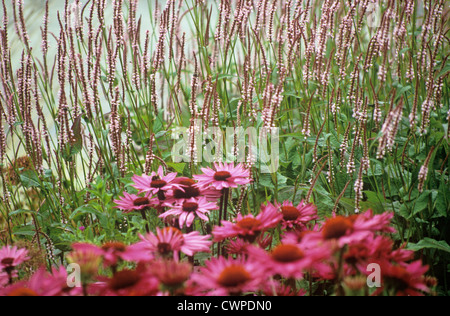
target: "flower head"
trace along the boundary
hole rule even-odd
[[[222,226],[216,227],[213,229],[214,241],[220,241],[227,238],[239,237],[247,241],[251,242],[255,241],[260,234],[268,229],[275,227],[282,219],[282,214],[278,211],[276,207],[270,203],[266,206],[262,206],[261,211],[256,217],[251,214],[244,216],[238,214],[234,223],[227,221],[222,221]]]
[[[250,171],[244,168],[242,164],[239,164],[235,167],[233,163],[228,164],[219,162],[214,164],[214,169],[208,168],[201,168],[204,174],[200,175],[194,175],[193,179],[198,180],[197,187],[205,187],[210,185],[215,189],[220,191],[225,188],[235,188],[239,185],[245,185],[251,182],[250,175]]]
[[[19,249],[17,246],[5,246],[0,249],[0,272],[3,271],[11,274],[14,268],[28,260],[29,260],[28,254],[28,250],[24,248]]]
[[[231,258],[225,259],[223,256],[218,258],[213,258],[205,263],[205,267],[200,268],[199,272],[192,274],[191,282],[195,283],[200,294],[216,296],[233,295],[238,295],[250,291],[256,291],[263,285],[266,278],[262,265],[250,261],[242,258],[235,259]]]
[[[216,203],[208,202],[205,197],[201,197],[198,199],[192,198],[185,201],[181,204],[176,205],[169,210],[160,215],[161,219],[170,216],[178,217],[180,229],[185,226],[190,227],[197,216],[204,221],[209,221],[208,215],[211,210],[219,209]]]
[[[284,201],[282,205],[277,205],[279,209],[283,216],[281,223],[283,229],[304,228],[307,223],[313,220],[317,219],[317,208],[311,203],[307,204],[302,200],[296,207],[289,201]]]
[[[186,234],[184,234],[179,230],[173,227],[167,227],[162,229],[157,228],[157,233],[155,234],[151,232],[144,236],[140,234],[141,241],[133,245],[129,246],[124,255],[125,260],[134,261],[149,261],[155,258],[169,258],[173,257],[177,261],[179,258],[179,253],[182,252],[189,256],[191,256],[198,252],[209,252],[210,250],[211,241],[208,240],[210,235],[202,236],[196,231]]]
[[[117,200],[114,200],[114,203],[118,205],[114,207],[121,209],[124,213],[128,213],[156,207],[159,203],[158,199],[152,199],[150,194],[148,193],[143,197],[125,192],[123,192],[123,197]]]
[[[152,172],[150,176],[145,174],[141,176],[136,175],[131,178],[134,182],[133,187],[139,190],[140,193],[147,193],[153,195],[157,193],[159,200],[165,200],[165,192],[175,187],[181,187],[177,184],[173,183],[173,181],[176,177],[178,173],[169,173],[165,176],[162,166],[160,166],[157,172]]]

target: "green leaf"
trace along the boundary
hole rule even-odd
[[[167,163],[167,166],[174,169],[177,173],[182,174],[183,174],[184,168],[185,170],[186,163]]]
[[[19,209],[9,213],[9,216],[12,216],[21,214],[36,213],[35,211],[31,210],[21,209]]]
[[[40,182],[38,177],[35,171],[31,170],[26,170],[20,174],[20,179],[22,184],[25,188],[40,187]]]
[[[424,238],[424,239],[415,244],[414,243],[410,243],[407,245],[407,249],[415,251],[420,250],[426,248],[428,248],[440,250],[450,253],[450,247],[447,243],[446,241],[438,241],[434,239],[430,238]]]

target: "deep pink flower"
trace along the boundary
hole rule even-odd
[[[261,264],[273,275],[280,275],[287,278],[293,278],[297,279],[302,278],[305,272],[317,271],[323,274],[328,272],[328,268],[322,263],[331,257],[331,253],[328,248],[315,246],[315,243],[303,242],[301,244],[291,243],[282,243],[275,247],[270,251],[265,251],[265,250],[255,246],[250,246],[247,251],[249,258]]]
[[[138,211],[156,207],[159,203],[158,199],[155,198],[151,199],[152,195],[149,193],[142,197],[137,195],[126,193],[128,192],[123,192],[123,197],[117,200],[114,200],[114,203],[118,205],[114,207],[121,209],[125,213],[129,213],[134,211]]]
[[[179,230],[173,227],[167,227],[162,229],[158,228],[156,235],[151,232],[144,236],[140,234],[141,241],[128,247],[127,251],[123,254],[125,260],[138,262],[141,261],[148,261],[158,257],[165,258],[173,257],[175,260],[179,260],[179,253],[182,252],[187,255],[191,256],[198,252],[209,252],[212,241],[209,241],[210,236],[208,235],[203,236],[197,231],[186,234],[184,234]]]
[[[373,216],[372,211],[368,211],[359,215],[352,215],[347,217],[343,216],[337,216],[327,219],[324,223],[319,234],[316,234],[317,238],[327,241],[335,242],[338,247],[342,247],[346,244],[357,243],[371,237],[378,232],[391,232],[395,231],[393,228],[389,227],[389,222],[393,215],[391,212]]]
[[[426,282],[425,274],[428,270],[428,266],[422,264],[421,259],[408,264],[400,265],[388,263],[387,261],[380,262],[380,268],[381,276],[383,281],[380,288],[378,288],[372,295],[377,295],[383,292],[383,290],[387,290],[390,295],[405,296],[422,296],[426,293],[431,292]]]
[[[304,228],[307,223],[318,218],[317,213],[317,209],[312,203],[306,204],[303,200],[295,207],[292,202],[288,201],[284,201],[282,205],[276,204],[283,216],[281,223],[283,229],[289,228],[290,229]]]
[[[220,163],[214,163],[214,169],[208,168],[203,168],[201,169],[204,174],[200,175],[194,175],[193,179],[198,180],[197,187],[205,187],[210,185],[216,189],[220,191],[225,188],[235,188],[239,185],[245,185],[251,182],[250,175],[250,171],[244,168],[242,164],[239,164],[235,167],[233,163],[228,164]]]
[[[89,291],[91,295],[102,296],[150,296],[157,295],[159,291],[159,280],[145,268],[138,266],[136,270],[126,269],[115,272],[111,278],[99,277],[99,282],[91,285]]]
[[[67,283],[68,274],[64,267],[60,267],[59,269],[53,268],[51,273],[47,272],[45,268],[41,267],[34,273],[28,281],[20,281],[0,291],[0,296],[72,296],[81,295],[81,289],[76,287],[70,288]]]
[[[133,187],[139,190],[140,193],[147,193],[153,195],[157,194],[160,201],[161,200],[165,200],[165,192],[175,187],[180,187],[180,185],[172,182],[176,177],[178,173],[169,173],[166,175],[164,175],[164,171],[162,166],[160,166],[157,172],[153,172],[149,175],[144,174],[141,176],[136,175],[131,178],[134,182]]]
[[[176,205],[170,209],[159,216],[164,219],[169,216],[173,216],[179,218],[179,227],[182,228],[186,225],[188,227],[192,226],[193,222],[196,216],[205,221],[209,221],[208,215],[210,211],[218,209],[217,204],[212,202],[208,202],[205,197],[201,197],[198,199],[192,198],[184,201],[182,204]]]
[[[213,229],[214,241],[220,241],[227,238],[239,237],[247,241],[252,242],[263,232],[276,226],[282,219],[282,214],[278,211],[276,207],[270,203],[266,206],[262,206],[261,211],[256,217],[251,214],[244,216],[238,214],[234,223],[222,220],[222,226],[217,226]]]
[[[241,258],[236,259],[230,258],[226,259],[222,256],[218,258],[213,258],[209,261],[205,262],[205,266],[200,268],[198,272],[193,274],[190,281],[196,286],[198,292],[197,295],[222,296],[229,295],[238,295],[247,292],[256,291],[262,287],[267,280],[263,266],[254,262]]]

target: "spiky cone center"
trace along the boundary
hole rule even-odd
[[[219,171],[214,174],[214,180],[219,181],[226,181],[233,176],[227,171]]]
[[[225,287],[236,287],[244,284],[248,282],[251,278],[250,273],[241,265],[231,265],[223,269],[218,278],[217,282],[221,285]]]
[[[288,244],[283,244],[285,245],[280,245],[275,248],[272,252],[271,254],[272,258],[273,259],[278,262],[285,263],[295,262],[304,258],[304,254],[297,246]]]

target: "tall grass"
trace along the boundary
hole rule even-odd
[[[255,181],[246,192],[231,197],[233,212],[241,203],[243,212],[258,212],[261,203],[273,200],[290,200],[295,204],[306,198],[317,205],[320,215],[351,214],[371,209],[378,213],[394,210],[397,244],[406,243],[423,253],[424,259],[447,290],[449,196],[449,92],[449,10],[444,1],[393,0],[255,1],[148,1],[148,16],[142,17],[137,14],[138,1],[66,1],[64,10],[50,16],[47,1],[41,29],[30,30],[26,17],[28,1],[13,1],[9,7],[3,0],[1,38],[0,141],[2,243],[9,244],[24,238],[47,250],[49,263],[63,257],[71,242],[80,239],[97,241],[117,239],[133,242],[145,226],[138,217],[128,216],[113,208],[113,199],[129,188],[131,175],[146,173],[162,165],[185,176],[196,174],[205,163],[196,162],[194,152],[205,144],[190,141],[189,162],[174,163],[171,150],[178,140],[171,137],[175,127],[188,127],[192,133],[201,133],[205,128],[250,127],[278,128],[280,132],[279,169],[271,174],[261,173],[261,163],[245,153]],[[40,33],[42,46],[32,48],[30,39]],[[56,32],[49,32],[48,23],[58,26]],[[104,16],[106,7],[113,16]]]

